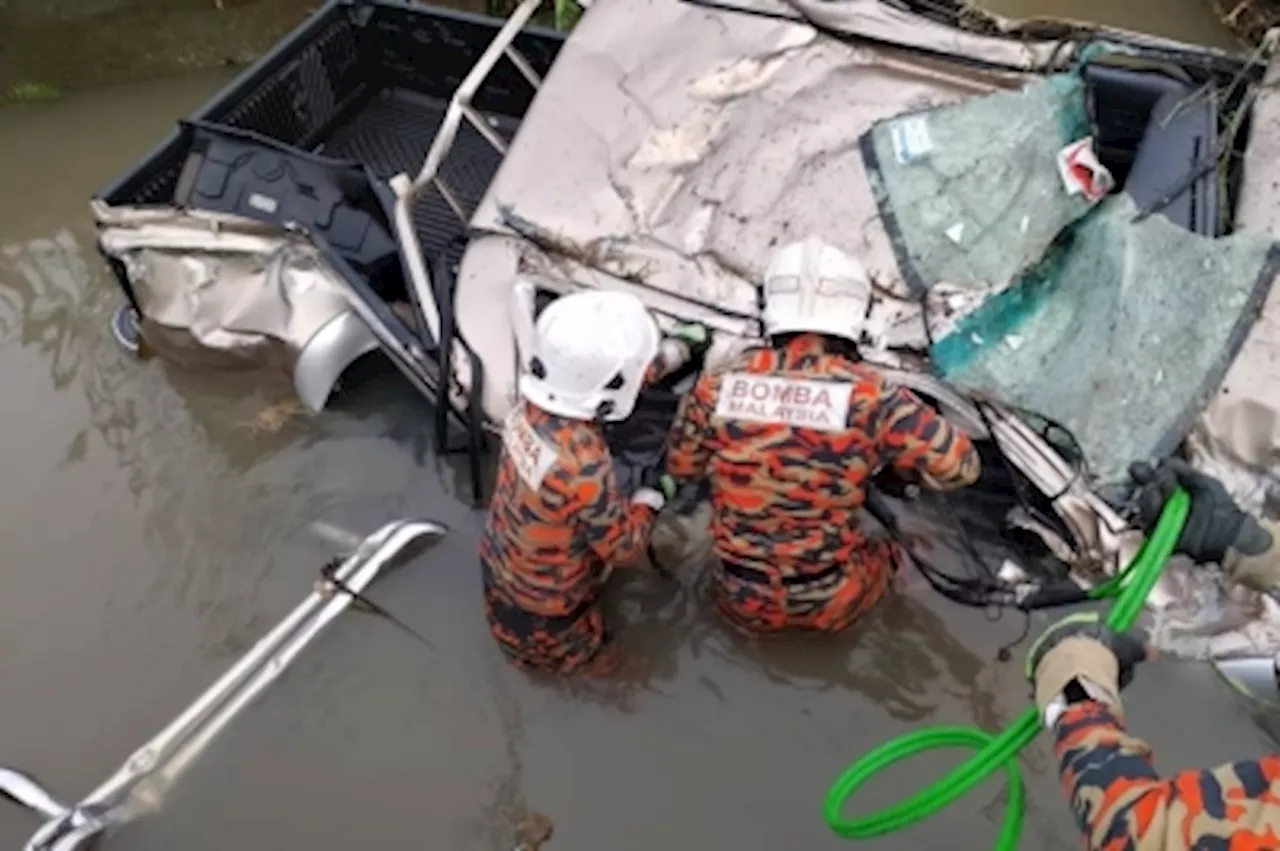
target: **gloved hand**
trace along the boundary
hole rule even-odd
[[[700,323],[681,323],[674,326],[666,337],[683,342],[689,348],[689,357],[694,360],[702,360],[711,346],[711,335],[708,327]]]
[[[1273,536],[1251,516],[1239,508],[1219,481],[1194,469],[1184,461],[1170,458],[1155,469],[1144,463],[1131,465],[1130,474],[1140,488],[1138,499],[1139,521],[1148,533],[1155,527],[1165,503],[1179,485],[1190,495],[1191,506],[1175,551],[1188,556],[1198,563],[1219,563],[1232,579],[1256,590],[1266,591],[1280,582],[1280,553],[1272,552]]]
[[[664,500],[668,501],[674,498],[677,488],[674,478],[666,474],[661,467],[649,467],[642,472],[640,483],[641,489],[648,489],[657,491],[663,496]]]
[[[897,470],[890,466],[885,466],[874,475],[869,487],[877,490],[884,495],[903,500],[913,499],[919,496],[920,486],[919,478],[912,472],[905,472]]]
[[[1118,716],[1123,712],[1119,693],[1132,679],[1135,665],[1147,658],[1146,646],[1138,639],[1126,633],[1117,633],[1105,625],[1097,613],[1080,613],[1065,618],[1050,626],[1037,640],[1028,653],[1025,674],[1033,684],[1035,699],[1047,726],[1051,726],[1072,695],[1067,690],[1079,690],[1079,695],[1107,704]]]
[[[708,343],[710,336],[709,329],[702,323],[693,322],[676,324],[667,335],[672,338],[684,340],[691,345],[702,345]]]
[[[660,512],[666,504],[666,498],[659,490],[647,487],[640,487],[633,494],[631,498],[631,504],[642,504],[651,508],[656,512]]]

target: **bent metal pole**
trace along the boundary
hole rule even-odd
[[[73,807],[63,805],[30,776],[11,768],[0,768],[0,793],[44,816],[46,820],[25,845],[23,851],[76,851],[103,832],[157,808],[168,789],[213,740],[256,696],[277,679],[318,634],[352,602],[353,596],[338,589],[333,582],[320,581],[314,591],[163,730],[131,755],[113,775]],[[399,520],[388,524],[361,541],[333,575],[348,591],[361,593],[406,546],[421,538],[444,536],[448,528],[433,522]]]

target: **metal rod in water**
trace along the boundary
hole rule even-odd
[[[344,558],[355,552],[366,539],[342,527],[323,521],[313,521],[310,525],[311,532],[333,547]]]
[[[193,730],[189,737],[157,771],[158,775],[171,782],[195,759],[221,730],[256,696],[279,677],[309,643],[334,619],[352,603],[352,596],[345,594],[333,594],[333,589],[314,592],[312,597],[319,597],[322,607],[315,617],[301,625],[285,644],[277,648],[265,662],[251,673],[239,690],[230,695],[222,706],[201,725]],[[370,584],[395,555],[409,543],[421,535],[441,532],[440,528],[426,524],[406,523],[391,531],[384,542],[369,556],[369,560],[348,573],[350,578],[344,578],[344,584],[358,593]],[[95,791],[86,800],[99,799]]]
[[[182,742],[218,704],[252,676],[276,654],[280,645],[317,611],[326,602],[326,594],[315,591],[251,649],[177,718],[130,757],[116,774],[90,796],[101,799],[117,784],[126,783],[143,773],[153,770],[158,762]],[[382,545],[398,524],[390,524],[377,531],[363,545],[371,548]],[[344,565],[347,574],[354,572],[359,550]]]
[[[124,823],[159,804],[167,789],[241,711],[284,672],[304,648],[355,599],[349,594],[335,593],[331,583],[322,584],[165,728],[126,760],[120,769],[71,809],[62,805],[29,776],[11,769],[0,769],[0,791],[47,818],[24,847],[24,851],[75,851],[107,828]],[[446,527],[432,522],[395,521],[362,540],[333,576],[357,593],[372,582],[400,551],[419,537],[446,535]]]
[[[68,812],[68,808],[50,795],[39,782],[27,774],[10,768],[0,767],[0,793],[21,805],[40,813],[50,819],[59,818]]]

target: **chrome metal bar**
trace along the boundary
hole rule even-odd
[[[334,548],[345,559],[357,550],[363,541],[361,537],[347,529],[325,521],[313,521],[309,527],[310,531],[319,538]]]
[[[159,807],[167,790],[244,708],[282,674],[297,657],[355,598],[345,590],[360,594],[407,545],[425,536],[443,536],[448,530],[438,523],[402,520],[389,523],[359,543],[334,574],[337,584],[321,580],[314,591],[173,721],[128,758],[116,772],[72,808],[66,808],[29,776],[11,769],[0,769],[0,791],[46,817],[46,822],[33,834],[23,851],[77,851],[83,844],[110,828]]]
[[[479,88],[541,4],[543,0],[522,0],[454,93],[440,127],[427,152],[421,169],[413,179],[403,172],[390,179],[390,185],[396,196],[394,224],[412,285],[415,289],[428,329],[435,340],[440,341],[440,315],[431,284],[430,277],[413,221],[412,206],[421,193],[430,188],[456,138],[463,118]]]
[[[508,146],[505,140],[498,135],[483,114],[468,104],[463,107],[463,114],[473,126],[498,153],[505,157],[508,150]]]
[[[1265,656],[1228,658],[1211,660],[1222,676],[1239,691],[1257,703],[1270,708],[1276,708],[1280,703],[1280,654],[1273,656]]]
[[[441,178],[438,177],[433,180],[433,184],[443,199],[446,203],[465,226],[468,220],[468,216],[460,201],[457,198],[455,194]]]
[[[23,772],[8,768],[0,767],[0,793],[21,805],[37,812],[49,819],[59,818],[68,812],[69,808],[50,795],[38,781]]]
[[[46,822],[38,829],[23,847],[23,851],[51,851],[59,847],[68,847],[74,851],[76,845],[65,846],[65,843],[72,840],[78,842],[86,840],[102,830],[96,824],[90,827],[89,822],[80,816],[78,810],[69,810],[61,816]]]
[[[208,722],[201,726],[184,746],[171,757],[161,771],[167,787],[204,751],[212,740],[256,697],[277,679],[315,638],[354,601],[353,594],[359,594],[372,583],[406,546],[426,535],[441,536],[445,530],[436,523],[401,522],[390,534],[387,540],[370,553],[366,562],[360,565],[346,579],[339,573],[334,573],[346,587],[340,591],[331,583],[323,582],[316,592],[324,598],[323,606],[315,618],[305,623]],[[89,800],[96,798],[91,794]]]
[[[504,52],[506,56],[531,85],[536,89],[540,89],[542,82],[542,78],[523,55],[513,45],[509,45]]]

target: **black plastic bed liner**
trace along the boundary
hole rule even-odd
[[[388,0],[331,0],[187,119],[189,123],[259,137],[276,161],[287,160],[290,152],[313,164],[317,157],[363,164],[384,204],[381,226],[391,234],[390,191],[385,182],[399,172],[415,175],[443,119],[449,98],[499,31],[503,21],[417,3]],[[133,168],[96,196],[111,205],[173,205],[184,166],[191,171],[192,127],[180,127]],[[501,162],[501,156],[465,121],[439,175],[468,215],[474,212]],[[511,141],[536,92],[512,62],[503,57],[472,101],[498,135]],[[428,262],[442,255],[456,263],[464,248],[468,230],[438,192],[428,192],[415,208],[415,224]],[[513,43],[539,75],[546,75],[564,40],[561,33],[529,27]],[[126,296],[137,306],[127,278],[118,267],[115,273]],[[410,334],[389,310],[385,313],[389,325]],[[351,281],[360,289],[368,281]]]
[[[363,163],[383,182],[400,173],[415,175],[444,118],[448,102],[398,87],[381,91],[360,112],[334,130],[332,137],[315,151],[336,159],[349,159]],[[468,213],[475,213],[503,157],[467,122],[459,130],[451,154],[442,165],[440,177]],[[415,227],[427,258],[444,251],[454,263],[461,259],[465,229],[439,193],[431,192],[414,206]],[[489,125],[509,143],[514,138],[520,120],[498,114],[489,114]]]

